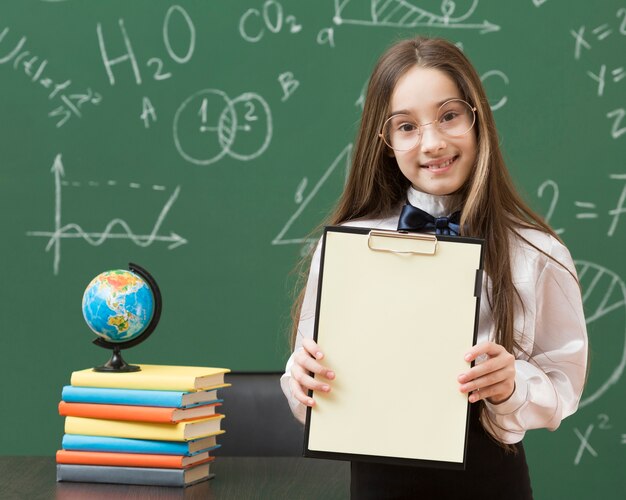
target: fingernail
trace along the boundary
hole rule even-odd
[[[470,361],[471,359],[471,354],[469,353],[467,354],[466,354],[464,359],[467,361]]]
[[[322,388],[323,391],[328,392],[330,391],[330,386],[326,385],[325,384]]]
[[[458,377],[458,381],[460,382],[464,382],[465,380],[465,374],[460,374]]]
[[[318,351],[316,354],[316,358],[319,359],[323,358],[323,353]]]
[[[308,401],[308,405],[311,406],[313,406],[315,402],[314,401],[313,399],[309,399]]]
[[[335,373],[332,371],[328,371],[326,375],[327,378],[332,379],[335,377]]]

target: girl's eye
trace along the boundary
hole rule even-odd
[[[441,117],[438,121],[441,122],[446,122],[451,121],[458,117],[459,115],[460,114],[455,111],[446,111]]]
[[[406,133],[415,131],[417,128],[416,124],[404,122],[406,123],[401,123],[397,128],[398,131]]]

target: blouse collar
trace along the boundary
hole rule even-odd
[[[417,190],[411,186],[407,192],[407,199],[410,204],[427,212],[434,217],[442,217],[451,215],[455,211],[460,209],[460,197],[458,194],[444,195],[434,195],[421,191]]]

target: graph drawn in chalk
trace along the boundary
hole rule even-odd
[[[371,0],[367,2],[357,2],[353,0],[335,0],[333,22],[338,25],[346,24],[377,27],[411,28],[420,27],[475,30],[482,34],[501,30],[499,26],[486,20],[478,22],[470,22],[469,18],[475,13],[479,0],[456,0],[442,0],[440,4],[440,11],[436,12],[420,7],[416,0]],[[459,5],[462,7],[462,13],[457,13]]]
[[[328,183],[329,179],[336,178],[333,174],[335,172],[341,176],[341,180],[334,183],[338,186],[337,193],[331,199],[336,199],[344,185],[348,173],[350,168],[350,162],[353,145],[349,143],[340,153],[311,190],[304,197],[304,189],[308,183],[300,182],[296,189],[296,201],[299,205],[297,209],[274,239],[271,245],[297,244],[312,243],[316,241],[305,237],[314,226],[292,228],[297,220],[303,217],[306,211],[318,211],[312,218],[313,224],[317,223],[322,216],[325,215],[325,210],[312,203],[324,185]]]
[[[626,286],[624,282],[618,275],[606,268],[594,263],[577,260],[576,265],[579,278],[583,292],[583,302],[586,316],[586,320],[590,341],[592,366],[580,406],[583,407],[594,402],[620,380],[626,366]],[[596,344],[604,346],[602,350],[593,349],[595,336],[603,336],[602,341]]]
[[[26,235],[32,237],[41,237],[49,239],[45,248],[46,252],[54,248],[54,261],[53,266],[54,274],[58,275],[61,258],[61,243],[63,239],[74,238],[82,239],[93,246],[99,246],[111,239],[128,239],[138,246],[147,247],[157,242],[168,244],[167,248],[170,250],[187,243],[186,239],[171,231],[169,235],[158,234],[167,215],[178,197],[181,186],[177,186],[160,211],[151,232],[147,234],[135,234],[127,222],[119,218],[111,219],[102,232],[86,232],[80,225],[73,223],[62,224],[62,185],[64,181],[60,180],[65,174],[61,154],[57,154],[50,172],[54,174],[55,188],[54,231],[28,231]],[[120,230],[115,233],[117,226]]]
[[[257,93],[247,92],[232,99],[224,92],[218,89],[203,89],[189,96],[179,107],[175,114],[173,125],[173,135],[176,149],[185,160],[196,165],[209,165],[217,162],[227,155],[240,161],[247,161],[257,158],[266,150],[272,139],[273,127],[271,111],[266,101]]]

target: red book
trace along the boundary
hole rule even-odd
[[[209,457],[208,452],[202,452],[192,456],[126,453],[79,451],[58,450],[56,454],[56,463],[61,464],[119,466],[133,467],[164,468],[181,469],[213,461],[215,457]]]
[[[69,403],[61,401],[58,407],[60,416],[68,416],[120,420],[151,422],[162,423],[174,423],[209,417],[216,414],[215,411],[216,407],[222,405],[219,403],[188,408],[175,408],[142,406],[120,405],[85,403]]]

